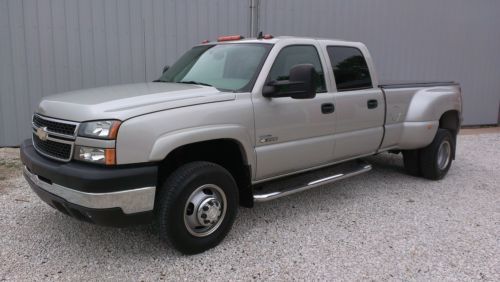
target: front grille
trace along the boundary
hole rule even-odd
[[[35,127],[46,127],[48,131],[55,133],[71,136],[74,136],[76,128],[76,124],[70,123],[60,122],[45,118],[35,114],[33,117],[33,123]]]
[[[72,148],[71,144],[56,142],[51,140],[47,140],[43,141],[39,139],[37,135],[33,134],[33,143],[36,149],[41,153],[49,157],[50,157],[65,161],[69,161],[71,157]]]

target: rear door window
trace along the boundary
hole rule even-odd
[[[372,88],[372,81],[366,61],[361,51],[355,47],[335,46],[328,46],[327,49],[328,54],[333,70],[338,91],[344,91],[364,89]]]

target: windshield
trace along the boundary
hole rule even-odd
[[[158,81],[165,82],[188,83],[213,86],[221,90],[238,91],[250,91],[256,78],[259,69],[272,46],[268,44],[250,44],[239,43],[237,44],[229,44],[198,46],[193,48],[187,52],[171,67],[164,73]]]

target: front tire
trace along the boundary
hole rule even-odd
[[[434,139],[431,144],[424,148],[420,152],[420,169],[423,177],[432,180],[438,180],[443,178],[447,173],[451,165],[453,153],[455,149],[455,142],[452,133],[448,130],[439,128]]]
[[[170,175],[164,183],[158,195],[156,219],[159,226],[160,238],[171,243],[176,249],[185,254],[193,254],[202,252],[219,244],[228,233],[234,221],[237,212],[238,202],[238,188],[231,174],[224,168],[216,164],[208,162],[197,161],[181,166]]]

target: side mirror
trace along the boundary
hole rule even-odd
[[[296,99],[310,99],[315,97],[316,93],[316,80],[315,82],[316,72],[312,64],[299,64],[292,67],[289,73],[289,80],[271,81],[266,84],[263,89],[263,96],[268,98],[289,97]]]

